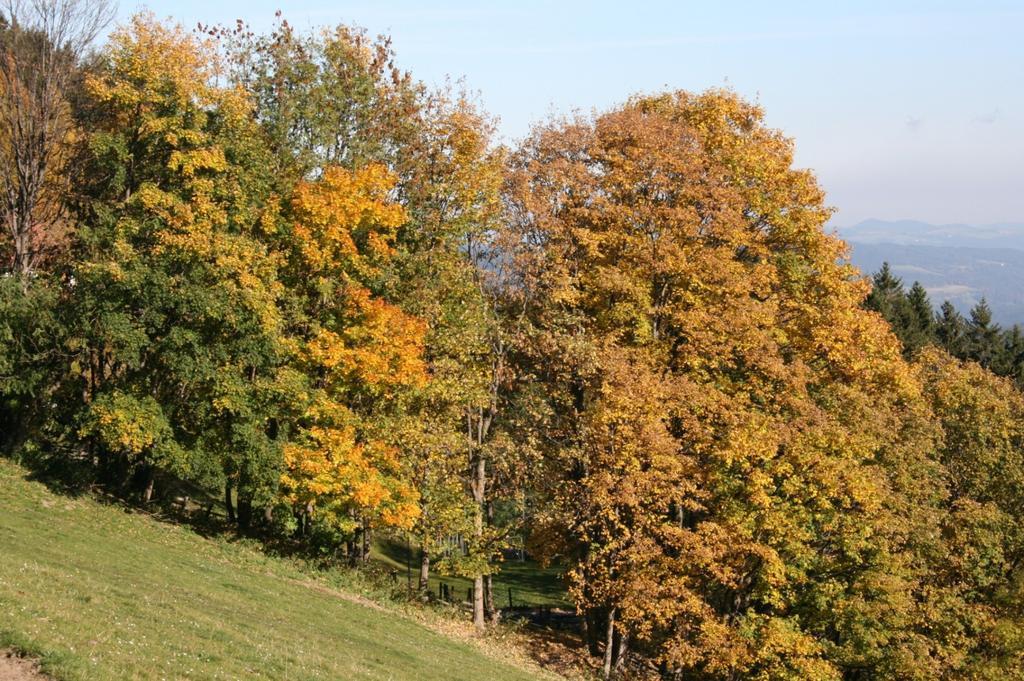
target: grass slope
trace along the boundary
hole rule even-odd
[[[447,638],[402,615],[356,603],[310,582],[296,567],[242,546],[206,539],[188,530],[89,499],[54,495],[41,484],[25,480],[25,470],[0,458],[0,644],[39,656],[45,671],[61,679],[392,679],[513,680],[535,678],[535,673],[496,662],[467,643]]]

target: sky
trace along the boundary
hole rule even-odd
[[[261,32],[272,27],[278,8],[299,29],[347,23],[392,36],[398,64],[429,85],[461,78],[500,122],[501,135],[509,144],[527,134],[532,124],[552,115],[605,110],[637,92],[728,87],[764,106],[768,123],[796,140],[796,165],[814,170],[837,211],[832,223],[842,227],[870,218],[977,224],[1024,221],[1024,0],[872,0],[648,1],[519,0],[515,2],[288,0],[149,0],[145,4],[120,0],[120,21],[143,8],[191,27],[198,23],[234,23],[239,17]]]

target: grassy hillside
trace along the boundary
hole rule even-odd
[[[296,567],[245,547],[201,537],[189,530],[88,499],[54,495],[41,484],[25,480],[25,470],[0,458],[0,649],[9,645],[42,657],[43,669],[60,679],[332,679],[481,679],[510,680],[536,678],[537,673],[496,662],[471,644],[443,636],[410,619],[333,591],[303,575]]]

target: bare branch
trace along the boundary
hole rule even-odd
[[[18,276],[31,273],[63,215],[63,194],[60,182],[72,120],[67,95],[85,53],[114,16],[115,6],[110,0],[7,0],[0,4],[0,214],[11,248],[10,267]]]

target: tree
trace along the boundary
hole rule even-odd
[[[433,492],[433,503],[426,506],[418,532],[422,547],[421,586],[425,586],[431,547],[444,548],[444,539],[457,534],[467,539],[464,552],[441,551],[441,568],[474,578],[474,622],[479,630],[496,615],[490,578],[505,540],[492,525],[495,504],[502,496],[512,496],[516,488],[507,465],[510,451],[501,445],[499,415],[506,397],[502,393],[509,372],[500,319],[481,246],[500,221],[503,151],[491,148],[492,122],[479,112],[464,93],[437,92],[424,106],[420,139],[400,164],[407,171],[402,195],[412,218],[398,237],[404,255],[393,285],[398,298],[429,323],[426,349],[435,383],[418,416],[430,422],[431,445],[415,448],[421,478]],[[453,494],[453,483],[461,489]]]
[[[79,0],[10,0],[3,5],[0,32],[0,111],[0,192],[6,236],[10,239],[10,268],[18,277],[30,273],[57,237],[54,231],[62,217],[68,185],[64,174],[74,129],[68,94],[74,89],[80,63],[90,44],[112,18],[114,6],[106,0],[87,2]]]
[[[935,337],[935,314],[926,291],[920,283],[915,281],[906,297],[906,321],[901,338],[907,354],[911,356],[924,347],[934,343]]]
[[[991,310],[983,297],[970,311],[970,319],[967,325],[965,344],[967,355],[987,369],[997,363],[1000,355],[1000,346],[1001,328],[992,321]]]
[[[86,455],[99,461],[105,481],[115,486],[131,478],[146,501],[153,495],[156,474],[168,474],[210,486],[229,481],[240,490],[238,522],[248,525],[253,502],[271,503],[280,471],[281,423],[295,380],[283,370],[288,348],[283,335],[278,262],[265,235],[268,187],[262,178],[266,164],[244,95],[213,83],[215,56],[208,43],[140,14],[115,32],[86,83],[89,169],[74,247],[77,256],[67,276],[65,309],[73,332],[67,343],[71,361],[61,390],[70,413],[60,415],[61,422],[73,424]]]
[[[292,312],[287,332],[297,343],[296,371],[305,378],[295,437],[286,450],[285,498],[295,515],[300,536],[319,528],[334,541],[347,541],[352,561],[367,559],[373,523],[406,528],[418,515],[416,490],[411,489],[409,462],[395,450],[403,419],[416,409],[412,395],[422,388],[427,374],[422,359],[425,328],[419,319],[403,311],[386,285],[397,265],[396,237],[410,215],[400,200],[404,175],[396,159],[412,148],[418,126],[423,88],[395,68],[388,40],[370,40],[361,29],[342,26],[303,36],[278,15],[279,23],[269,35],[255,35],[240,23],[232,29],[206,27],[207,34],[218,40],[232,84],[249,94],[266,151],[274,199],[281,203],[280,220],[272,221],[286,261],[281,276],[286,293],[284,307]]]
[[[936,323],[936,336],[941,346],[953,356],[962,358],[967,350],[966,345],[966,323],[962,316],[948,300],[942,304]]]
[[[933,342],[935,331],[934,313],[925,289],[916,281],[909,291],[904,291],[902,280],[892,274],[887,261],[872,278],[872,289],[865,301],[865,307],[879,313],[889,324],[903,345],[905,355],[910,357],[923,347]]]
[[[255,35],[241,24],[233,28],[206,28],[209,33],[220,38],[232,81],[253,96],[255,115],[264,132],[268,147],[278,162],[279,178],[285,186],[315,175],[328,165],[352,169],[371,161],[385,164],[401,182],[406,178],[397,161],[416,146],[426,89],[396,67],[389,38],[371,39],[363,29],[342,25],[303,35],[278,14],[278,24],[269,35]]]
[[[58,305],[60,289],[47,280],[33,281],[31,286],[24,286],[25,282],[14,278],[0,276],[0,434],[0,452],[17,453],[38,431],[46,421],[49,410],[45,405],[61,372],[60,350],[68,330],[60,318]]]
[[[882,315],[894,328],[899,328],[905,313],[905,294],[902,280],[893,275],[888,262],[884,262],[881,269],[873,275],[871,291],[865,302],[866,306]]]
[[[705,678],[837,679],[867,668],[880,677],[904,674],[916,640],[905,628],[907,586],[899,547],[907,527],[887,501],[892,486],[883,461],[905,462],[921,441],[900,428],[902,410],[915,400],[915,384],[883,320],[859,309],[867,293],[841,258],[845,246],[821,230],[829,215],[812,175],[793,169],[790,141],[763,125],[761,110],[724,91],[697,95],[681,92],[639,98],[594,119],[541,125],[515,155],[507,192],[511,224],[501,246],[515,273],[507,279],[507,296],[524,313],[516,344],[527,380],[538,385],[530,438],[544,450],[546,511],[538,517],[534,546],[543,555],[571,560],[570,586],[585,620],[592,653],[604,649],[606,674],[612,674],[630,648],[650,656],[665,672]]]
[[[386,168],[395,182],[394,197],[406,216],[395,232],[392,251],[371,276],[358,279],[376,297],[425,322],[423,357],[432,380],[404,394],[402,406],[389,416],[389,431],[406,454],[404,461],[421,494],[421,514],[414,530],[424,550],[421,560],[421,580],[425,586],[431,563],[482,582],[473,616],[479,627],[493,609],[487,586],[503,541],[488,527],[495,497],[492,475],[508,469],[494,459],[503,449],[494,443],[498,387],[505,375],[496,312],[474,261],[482,235],[494,229],[500,215],[501,153],[491,148],[492,123],[475,108],[465,94],[448,90],[431,92],[396,67],[388,39],[371,40],[359,29],[343,26],[303,36],[282,19],[271,36],[253,36],[244,30],[219,31],[237,83],[254,93],[256,116],[276,157],[283,194],[289,181],[319,177],[326,169],[338,167],[357,172],[371,164]],[[448,550],[450,536],[467,538],[464,555]],[[502,487],[511,496],[512,485]]]
[[[291,256],[284,279],[294,294],[299,315],[294,333],[298,344],[297,369],[309,379],[305,391],[305,404],[293,442],[286,447],[283,489],[304,533],[316,510],[324,524],[352,543],[351,559],[362,562],[368,556],[370,529],[375,521],[408,529],[418,514],[416,491],[410,486],[398,453],[384,434],[395,412],[401,413],[404,390],[421,386],[427,379],[422,357],[424,324],[373,293],[369,287],[391,257],[396,230],[407,219],[404,209],[387,198],[395,180],[383,166],[370,164],[354,172],[328,166],[319,180],[299,182],[288,214],[291,224]]]
[[[1024,398],[1007,379],[998,378],[974,362],[960,362],[939,350],[928,350],[919,359],[927,398],[944,437],[934,453],[947,481],[948,495],[939,500],[941,511],[938,530],[932,536],[941,537],[944,545],[926,554],[929,558],[922,593],[929,594],[933,609],[928,615],[938,645],[945,649],[946,661],[936,678],[1021,678],[1024,642],[1020,616],[1024,599],[1020,586],[1024,561],[1024,539],[1018,523],[1024,492]]]
[[[999,362],[992,367],[993,371],[998,375],[1008,377],[1016,383],[1018,387],[1024,387],[1024,330],[1016,324],[1003,334],[1003,346]]]

